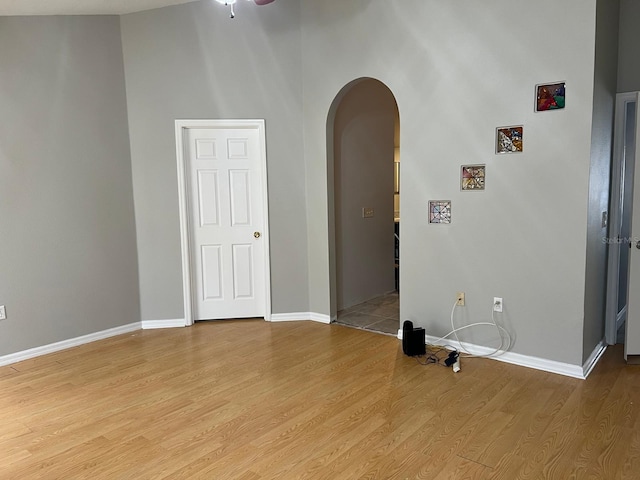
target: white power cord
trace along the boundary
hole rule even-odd
[[[492,322],[476,322],[471,324],[456,328],[454,324],[454,315],[458,300],[456,299],[452,308],[450,318],[452,330],[447,334],[432,342],[433,345],[453,335],[460,346],[460,349],[466,353],[470,357],[491,357],[503,354],[510,348],[512,339],[508,331],[503,327],[497,323],[495,316],[495,312],[492,304]],[[476,326],[492,326],[496,328],[501,339],[500,346],[490,353],[486,354],[474,354],[466,350],[464,346],[458,337],[457,332]],[[507,343],[506,348],[503,349],[505,340],[503,333],[506,334]]]

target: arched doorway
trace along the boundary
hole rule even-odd
[[[376,79],[362,78],[347,84],[334,99],[327,122],[327,135],[330,238],[331,312],[334,321],[356,327],[396,335],[399,328],[399,286],[397,278],[399,248],[396,242],[399,218],[399,194],[396,163],[399,159],[399,117],[397,103],[388,87]]]

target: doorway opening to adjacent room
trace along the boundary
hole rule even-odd
[[[629,361],[637,362],[640,357],[640,308],[637,303],[637,296],[632,295],[640,281],[640,202],[640,169],[636,168],[640,145],[638,141],[638,132],[640,126],[639,91],[617,94],[616,103],[614,140],[614,151],[612,167],[611,194],[609,217],[609,231],[606,240],[608,248],[608,264],[606,322],[605,335],[608,344],[625,343],[625,358]]]
[[[327,123],[328,183],[329,189],[329,233],[331,289],[331,319],[341,324],[388,334],[397,335],[400,323],[399,309],[400,227],[400,154],[399,113],[394,95],[386,85],[374,78],[360,78],[346,85],[333,100]]]

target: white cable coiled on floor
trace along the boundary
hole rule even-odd
[[[457,304],[457,298],[452,308],[450,318],[452,330],[447,334],[431,343],[431,344],[435,345],[439,342],[446,339],[452,335],[454,335],[455,339],[459,345],[461,351],[462,351],[471,357],[486,357],[488,358],[501,355],[509,350],[512,341],[511,336],[507,330],[496,322],[494,306],[491,306],[491,322],[476,322],[471,324],[456,328],[454,324],[454,315]],[[466,350],[464,346],[458,337],[457,332],[476,326],[491,326],[495,327],[501,339],[500,346],[493,351],[487,354],[474,354]]]

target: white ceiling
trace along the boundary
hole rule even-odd
[[[186,3],[197,0],[0,0],[0,16],[29,15],[84,15],[107,14],[123,14],[173,5]]]

